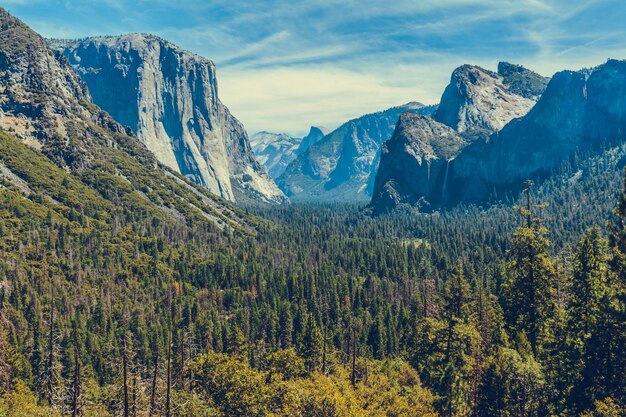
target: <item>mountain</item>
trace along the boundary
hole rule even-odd
[[[451,188],[455,189],[453,202],[480,202],[503,197],[509,190],[519,190],[525,178],[544,178],[563,163],[624,141],[626,129],[626,61],[610,60],[592,70],[574,71],[563,71],[554,75],[537,104],[525,117],[511,122],[499,132],[469,146],[458,156],[452,165]]]
[[[299,155],[307,150],[313,145],[320,141],[325,135],[329,133],[329,130],[324,127],[311,126],[309,132],[300,142],[297,152]]]
[[[318,142],[325,135],[325,128],[311,127],[308,135],[303,138],[295,138],[283,133],[259,132],[250,137],[250,142],[253,150],[258,160],[265,168],[272,178],[278,178],[295,158],[313,144]]]
[[[382,143],[391,137],[400,114],[407,112],[429,114],[434,110],[434,106],[426,106],[416,102],[391,108],[381,112],[366,115],[349,121],[325,136],[302,153],[289,165],[278,179],[277,184],[290,198],[297,201],[366,201],[371,193],[375,171],[377,167]]]
[[[418,205],[424,209],[430,209],[449,204],[457,199],[450,185],[456,161],[469,145],[496,134],[511,122],[526,115],[535,104],[545,87],[547,79],[519,65],[500,62],[497,73],[472,65],[463,65],[453,71],[450,82],[443,92],[439,106],[431,118],[427,116],[422,118],[406,117],[398,125],[392,138],[385,144],[375,181],[371,205],[376,212],[386,211],[402,203]]]
[[[453,129],[427,116],[411,113],[404,113],[400,117],[394,133],[391,139],[383,144],[379,168],[375,179],[374,194],[377,209],[394,206],[401,202],[411,204],[425,204],[421,200],[425,196],[435,195],[440,199],[429,203],[444,203],[447,196],[446,188],[450,162],[462,147],[466,145],[467,141]]]
[[[215,66],[212,61],[191,53],[155,36],[142,34],[131,34],[122,36],[89,38],[78,40],[51,40],[50,45],[65,56],[87,85],[95,103],[109,113],[117,122],[130,127],[159,161],[212,192],[228,200],[257,199],[268,202],[280,202],[285,198],[271,178],[265,173],[253,154],[244,127],[219,100]]]
[[[549,77],[545,77],[522,66],[505,62],[499,62],[498,67],[498,73],[502,78],[503,83],[506,85],[509,91],[523,97],[537,101],[545,90],[550,79]]]
[[[209,223],[218,228],[249,229],[245,216],[219,198],[186,181],[178,174],[159,163],[151,152],[126,128],[116,122],[104,111],[92,103],[88,89],[64,57],[52,51],[45,40],[20,21],[0,8],[0,126],[6,133],[2,137],[3,152],[0,157],[4,178],[23,192],[26,197],[34,193],[44,200],[51,202],[54,210],[62,213],[73,210],[85,216],[97,216],[103,221],[120,215],[120,211],[131,217],[146,217],[189,224]],[[44,155],[57,167],[42,162]],[[71,190],[60,183],[72,185]]]
[[[459,151],[450,162],[445,183],[442,187],[429,189],[422,188],[413,192],[403,193],[399,190],[394,194],[385,190],[403,181],[402,177],[410,178],[417,176],[416,182],[429,182],[424,174],[412,169],[391,177],[381,176],[379,192],[372,200],[372,206],[379,211],[383,211],[401,202],[427,201],[435,208],[444,204],[451,205],[462,203],[482,203],[500,200],[521,190],[525,179],[542,180],[565,164],[576,165],[581,158],[623,142],[626,129],[626,61],[611,60],[591,70],[561,71],[553,76],[536,104],[525,116],[511,120],[500,130],[474,140]],[[402,150],[394,154],[389,153],[384,156],[390,160],[381,162],[381,166],[406,157]],[[389,195],[394,195],[396,199],[390,200]],[[443,190],[448,194],[444,199]]]
[[[274,133],[263,131],[251,135],[250,142],[257,159],[265,168],[272,178],[277,178],[284,170],[289,163],[295,159],[297,151],[301,138],[295,138],[283,133]]]
[[[451,79],[443,94],[438,108],[433,115],[434,119],[460,132],[475,130],[498,131],[511,120],[525,115],[536,102],[521,89],[520,82],[513,82],[512,77],[509,73],[510,66],[500,65],[501,70],[506,71],[507,77],[472,65],[464,65],[454,70]],[[520,78],[527,76],[533,72],[528,71],[528,74],[518,72]]]

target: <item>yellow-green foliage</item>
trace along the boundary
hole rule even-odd
[[[62,416],[56,410],[43,406],[39,405],[36,397],[23,381],[16,379],[11,391],[0,397],[0,417],[51,417]]]
[[[190,369],[200,395],[208,397],[225,416],[326,417],[433,417],[437,415],[433,405],[435,398],[427,389],[422,388],[416,371],[406,363],[400,360],[377,361],[360,359],[359,367],[361,376],[354,387],[350,381],[350,373],[345,367],[335,366],[327,375],[319,372],[305,373],[302,359],[297,357],[291,349],[274,353],[268,356],[269,371],[257,370],[236,357],[211,352],[201,355],[192,362]],[[269,377],[276,376],[279,363],[283,366],[284,371],[288,377],[283,378]]]

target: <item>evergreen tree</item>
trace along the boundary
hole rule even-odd
[[[518,208],[524,220],[524,224],[515,232],[509,255],[510,260],[507,266],[507,272],[502,291],[507,322],[514,333],[523,333],[527,336],[531,346],[533,354],[537,355],[540,347],[549,335],[549,321],[554,309],[553,281],[555,273],[554,264],[548,253],[548,248],[550,243],[546,237],[547,229],[541,225],[540,219],[534,216],[531,203],[530,184],[525,191],[527,202],[525,208]]]

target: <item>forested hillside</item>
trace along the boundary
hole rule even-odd
[[[92,188],[51,164],[42,155],[6,135],[0,135],[2,150],[0,302],[0,415],[45,415],[360,416],[510,416],[577,415],[618,416],[623,414],[626,332],[624,326],[626,235],[626,202],[618,197],[623,174],[610,167],[625,154],[620,148],[583,162],[585,174],[564,168],[548,182],[532,187],[513,210],[510,201],[488,209],[468,207],[427,215],[407,209],[381,217],[370,217],[359,208],[347,205],[252,208],[239,214],[257,232],[217,227],[203,221],[177,221],[136,204],[113,204],[105,188]]]

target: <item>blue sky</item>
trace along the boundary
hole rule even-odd
[[[572,0],[392,0],[384,1],[362,0],[264,1],[242,0],[133,0],[3,0],[1,4],[44,36],[66,38],[139,32],[153,33],[217,62],[220,98],[246,126],[249,132],[264,130],[303,134],[311,124],[333,128],[350,118],[410,101],[437,103],[454,67],[470,62],[493,70],[501,59],[521,64],[549,76],[559,70],[595,66],[609,58],[626,58],[626,2],[619,0],[576,1]]]

